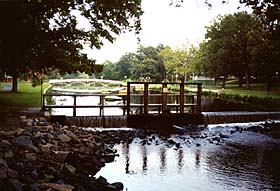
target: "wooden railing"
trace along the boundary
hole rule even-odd
[[[45,111],[50,111],[54,108],[73,108],[73,116],[77,116],[77,108],[99,108],[99,116],[104,116],[104,108],[122,108],[122,115],[140,114],[157,113],[163,113],[169,109],[167,108],[175,108],[175,111],[170,112],[183,113],[187,107],[191,108],[189,111],[193,113],[201,113],[201,94],[202,88],[201,84],[193,83],[171,83],[174,84],[180,84],[180,94],[168,93],[167,87],[170,83],[162,83],[132,82],[128,82],[127,89],[127,95],[115,94],[43,94],[43,100],[42,109]],[[47,103],[48,97],[50,98],[54,96],[62,96],[73,97],[73,104],[65,105],[59,105],[55,104]],[[84,97],[86,96],[92,96],[99,97],[99,103],[82,105],[77,103],[77,97]],[[161,94],[157,93],[153,94],[149,92],[149,84],[162,84]],[[118,96],[122,100],[120,104],[110,104],[110,102],[105,103],[105,96]],[[144,86],[143,92],[136,94],[130,92],[131,86],[137,84],[143,84]],[[197,85],[197,90],[196,94],[190,93],[186,94],[184,89],[185,85]],[[168,103],[167,100],[168,96],[175,96],[175,103]],[[149,103],[149,97],[157,97],[157,103]],[[140,103],[132,103],[132,98],[140,97]],[[185,99],[189,96],[191,101],[189,103],[185,103]],[[132,108],[138,108],[137,112],[132,113]],[[157,111],[150,111],[149,108],[157,108]]]

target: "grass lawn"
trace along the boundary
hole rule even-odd
[[[5,107],[15,107],[13,106],[20,107],[41,107],[41,86],[32,87],[31,83],[27,82],[23,82],[21,81],[19,82],[18,83],[18,93],[11,93],[10,90],[1,90],[0,88],[0,107],[4,108]],[[44,83],[43,86],[43,90],[47,88],[49,85],[48,83]],[[0,86],[2,87],[1,83]]]
[[[251,88],[252,89],[248,90],[244,87],[239,88],[237,84],[227,84],[225,89],[223,89],[222,91],[221,86],[204,86],[203,89],[205,91],[211,91],[229,94],[234,94],[251,96],[264,97],[280,98],[280,84],[275,84],[271,89],[271,91],[267,91],[266,84],[261,83],[257,83],[255,84],[251,84]]]

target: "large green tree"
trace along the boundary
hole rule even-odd
[[[193,73],[197,73],[196,71],[197,69],[194,62],[195,62],[195,58],[198,50],[196,47],[192,46],[189,47],[186,46],[173,50],[169,47],[167,47],[161,50],[160,54],[162,57],[166,70],[166,72],[168,76],[171,81],[174,81],[174,76],[177,74],[182,81],[187,81],[189,76]]]
[[[147,46],[149,47],[140,46],[137,52],[138,64],[132,66],[132,75],[133,75],[135,79],[139,79],[141,77],[145,77],[143,78],[149,77],[154,81],[158,82],[162,81],[165,77],[165,69],[162,58],[159,53],[164,48],[163,45],[158,45],[157,47]]]
[[[256,56],[262,54],[262,52],[258,50],[264,46],[265,46],[264,40],[266,32],[263,25],[257,17],[253,15],[249,14],[245,12],[240,12],[232,15],[228,15],[218,18],[211,26],[207,28],[206,41],[203,47],[204,53],[208,54],[205,61],[204,66],[204,71],[210,70],[217,78],[217,75],[223,75],[225,80],[228,75],[233,75],[239,78],[241,83],[241,79],[245,76],[246,80],[246,85],[249,90],[250,88],[250,79],[257,65],[260,64],[260,60],[256,59]]]
[[[76,0],[64,1],[50,0],[46,1],[36,0],[16,0],[8,1],[0,1],[0,25],[2,26],[0,32],[0,51],[1,69],[8,74],[13,76],[14,82],[13,91],[17,91],[16,80],[20,73],[37,74],[45,73],[50,69],[57,68],[64,72],[85,71],[89,73],[96,71],[94,60],[90,60],[87,55],[81,53],[84,43],[92,47],[100,48],[103,44],[102,40],[106,39],[112,42],[114,39],[114,35],[120,34],[123,30],[135,30],[137,34],[141,28],[140,24],[141,8],[141,0],[116,0],[112,1],[100,0]],[[86,20],[88,27],[78,27],[78,16]]]

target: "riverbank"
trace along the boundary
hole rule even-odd
[[[114,161],[118,154],[114,148],[115,144],[129,144],[136,140],[142,145],[165,145],[180,151],[181,147],[200,148],[206,148],[210,145],[218,145],[223,144],[233,135],[242,136],[243,132],[254,132],[258,134],[266,135],[275,139],[280,139],[279,123],[273,121],[269,121],[262,123],[254,123],[251,126],[243,127],[239,124],[229,127],[226,125],[220,127],[226,131],[224,132],[219,131],[207,132],[208,127],[204,126],[196,128],[179,129],[174,132],[182,138],[174,138],[174,135],[166,132],[148,131],[143,131],[135,129],[121,130],[114,130],[83,128],[75,126],[66,126],[55,123],[51,123],[42,118],[40,112],[39,108],[20,109],[12,108],[15,110],[9,114],[5,119],[10,119],[6,125],[1,124],[0,137],[0,190],[45,190],[50,189],[58,191],[92,190],[101,191],[111,190],[114,191],[120,190],[124,187],[122,179],[113,180],[107,179],[106,175],[100,177],[96,175],[104,166],[108,162]],[[8,114],[8,108],[6,113],[2,113],[2,116]]]
[[[12,127],[0,130],[0,190],[23,190],[31,190],[38,191],[43,190],[70,191],[75,190],[84,191],[88,190],[107,191],[117,191],[122,190],[123,186],[119,181],[111,184],[107,182],[105,178],[101,177],[97,178],[92,177],[108,162],[113,162],[115,155],[115,151],[111,149],[104,142],[102,138],[93,132],[88,132],[76,127],[63,126],[57,123],[51,123],[42,117],[29,118],[23,115],[17,119],[18,124]]]

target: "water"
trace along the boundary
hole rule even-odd
[[[203,97],[202,101],[202,105],[201,107],[203,112],[230,111],[249,111],[255,110],[250,107],[243,104],[235,103],[213,98],[209,98]],[[100,104],[100,96],[84,96],[82,97],[77,97],[77,105],[96,105]],[[96,116],[100,115],[100,108],[79,108],[76,110],[77,116]],[[58,105],[74,105],[74,98],[70,96],[53,96],[52,101]],[[54,108],[51,113],[54,115],[60,115],[73,116],[73,108]],[[120,108],[116,107],[109,108],[104,108],[104,115],[123,115],[123,111],[121,107]],[[149,97],[149,103],[160,103],[161,101],[156,97]],[[170,96],[168,99],[168,103],[175,103],[177,98]],[[122,104],[122,101],[111,101],[107,104],[114,105]],[[140,98],[141,97],[137,97],[132,99],[132,103],[141,103]],[[190,97],[186,97],[186,103],[191,103]],[[154,107],[149,109],[157,112],[158,108]],[[137,108],[132,108],[133,112],[137,112]],[[175,110],[175,108],[172,109]]]
[[[122,143],[114,146],[120,156],[115,158],[115,162],[109,163],[96,174],[96,177],[103,176],[110,182],[120,181],[125,185],[125,190],[132,191],[153,191],[158,190],[167,191],[171,190],[182,191],[188,190],[192,191],[203,190],[213,191],[236,190],[280,190],[280,140],[267,135],[256,133],[251,131],[231,132],[237,126],[241,128],[248,127],[249,124],[233,124],[231,125],[212,125],[202,130],[198,135],[194,136],[189,132],[183,135],[171,135],[170,139],[174,140],[177,144],[169,144],[167,139],[155,134],[144,140],[137,138],[131,143]],[[226,138],[210,143],[216,136],[221,134],[226,135]]]

